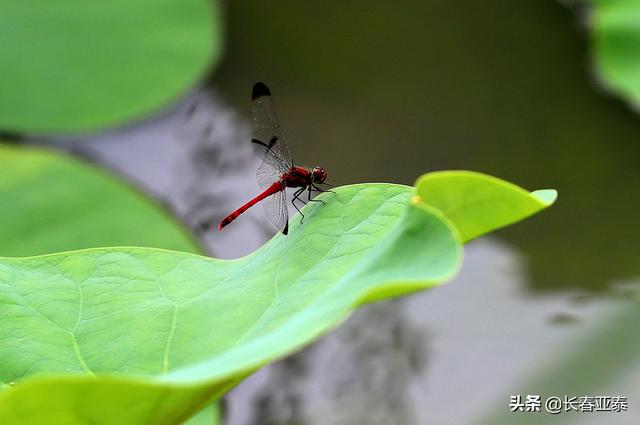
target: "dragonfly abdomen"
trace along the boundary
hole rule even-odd
[[[227,216],[220,222],[219,226],[219,230],[222,230],[226,226],[237,218],[248,209],[254,205],[267,197],[284,190],[286,186],[280,181],[276,181],[270,186],[261,193],[254,198],[249,201]]]

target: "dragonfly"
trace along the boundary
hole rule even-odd
[[[255,137],[251,141],[255,152],[262,160],[256,174],[260,186],[263,191],[252,199],[225,217],[219,224],[220,231],[253,206],[260,202],[264,205],[267,216],[274,226],[284,234],[288,235],[288,214],[286,198],[286,188],[297,188],[291,202],[300,214],[302,223],[304,219],[304,215],[295,201],[306,203],[301,197],[306,191],[307,197],[307,202],[318,202],[325,204],[324,200],[312,199],[312,193],[317,192],[333,192],[320,187],[320,185],[332,186],[325,182],[327,178],[327,173],[325,169],[319,166],[308,168],[295,166],[291,159],[286,143],[281,133],[275,107],[270,90],[263,82],[256,82],[252,89],[252,106],[255,129]]]

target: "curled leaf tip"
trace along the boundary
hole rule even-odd
[[[548,206],[552,205],[557,200],[558,194],[557,190],[551,189],[541,189],[543,190],[538,190],[531,192],[531,195],[535,197],[540,200]]]
[[[458,229],[462,238],[465,242],[497,229],[524,219],[550,206],[557,197],[557,191],[549,189],[530,192],[519,186],[498,178],[478,172],[458,170],[454,171],[441,171],[428,173],[419,178],[416,184],[417,195],[423,198],[425,203],[443,213]]]

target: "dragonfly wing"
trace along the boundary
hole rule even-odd
[[[267,216],[274,226],[286,236],[288,232],[288,213],[286,205],[286,193],[284,189],[264,199],[262,202]]]
[[[252,103],[255,131],[255,138],[251,140],[256,152],[268,165],[278,169],[281,174],[289,170],[293,164],[285,141],[281,133],[278,119],[274,103],[269,88],[264,84],[260,82],[254,84],[252,92]]]
[[[256,172],[256,176],[260,187],[264,190],[268,188],[272,184],[280,179],[281,175],[281,171],[265,160],[261,163]]]
[[[252,92],[252,103],[255,131],[255,138],[251,140],[256,154],[264,160],[257,170],[257,179],[262,189],[266,189],[275,182],[279,181],[282,175],[290,170],[293,165],[286,143],[281,133],[276,111],[270,90],[265,84],[259,82],[254,84]],[[282,190],[266,198],[262,202],[267,216],[274,226],[285,235],[288,233],[288,213],[286,205],[286,192]]]

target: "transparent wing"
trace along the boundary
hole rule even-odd
[[[256,177],[260,187],[264,190],[271,186],[274,182],[279,181],[282,173],[278,168],[274,167],[269,163],[267,161],[263,161],[258,168],[256,172]]]
[[[252,103],[255,131],[255,136],[252,140],[254,151],[263,161],[256,172],[259,186],[264,190],[279,180],[283,174],[289,171],[293,164],[285,141],[282,136],[275,108],[270,91],[265,84],[259,82],[254,84],[252,92]],[[267,217],[276,228],[284,234],[288,234],[288,213],[286,205],[286,194],[284,190],[267,197],[262,201]]]
[[[260,82],[254,84],[252,92],[252,103],[255,131],[255,138],[251,140],[256,153],[267,165],[277,169],[279,175],[289,170],[293,164],[285,141],[281,133],[274,103],[269,88],[264,84]]]
[[[265,198],[261,203],[263,204],[266,214],[269,219],[274,226],[286,236],[288,232],[288,212],[286,206],[286,192],[283,190]]]

